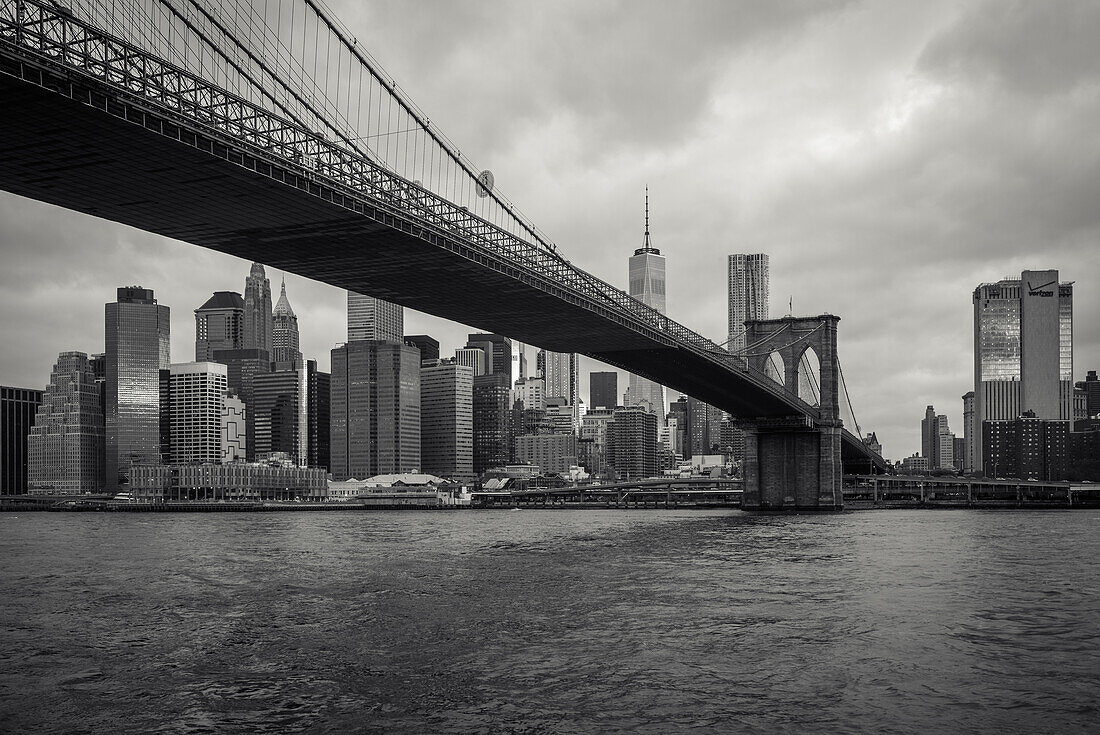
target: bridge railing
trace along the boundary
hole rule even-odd
[[[41,0],[0,0],[0,43],[12,44],[62,71],[75,70],[116,90],[137,106],[156,105],[178,120],[230,138],[230,143],[247,145],[258,158],[265,158],[313,180],[322,180],[356,197],[367,197],[371,204],[452,237],[476,246],[509,267],[523,269],[549,287],[571,293],[581,305],[594,303],[626,326],[649,329],[649,337],[688,348],[712,361],[735,370],[802,412],[813,412],[801,400],[763,375],[750,371],[741,360],[712,342],[617,288],[572,265],[556,251],[527,242],[356,153],[147,52]]]

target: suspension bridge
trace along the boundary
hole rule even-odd
[[[318,0],[221,0],[0,0],[0,189],[255,261],[555,351],[580,353],[676,389],[737,416],[746,431],[746,507],[840,508],[842,466],[884,469],[884,461],[843,425],[836,316],[795,317],[747,323],[749,350],[736,355],[577,267],[413,104],[360,43]]]

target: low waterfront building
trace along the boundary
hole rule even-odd
[[[438,507],[452,505],[469,505],[469,492],[463,485],[427,473],[400,473],[380,475],[362,480],[354,479],[329,481],[327,500],[341,502],[355,502],[369,505]]]
[[[901,462],[901,472],[906,475],[923,475],[928,473],[930,468],[930,463],[929,458],[916,454],[905,458]]]
[[[191,500],[220,501],[246,501],[324,499],[327,494],[327,473],[324,469],[300,467],[290,462],[269,461],[252,463],[240,462],[221,464],[179,464],[152,466],[134,466],[129,489],[135,502],[157,502]]]

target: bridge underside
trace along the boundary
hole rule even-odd
[[[199,149],[110,116],[58,94],[0,75],[0,187],[8,191],[293,272],[334,286],[360,292],[479,328],[504,334],[550,350],[581,353],[646,376],[746,416],[791,413],[790,406],[750,388],[738,391],[730,372],[719,365],[708,365],[688,352],[657,341],[529,283],[516,271],[441,247],[394,228],[380,211],[377,218],[359,214]]]
[[[398,213],[367,206],[361,214],[324,197],[324,187],[287,173],[269,165],[263,173],[245,165],[231,143],[212,136],[203,146],[164,135],[164,119],[129,102],[123,118],[0,72],[0,189],[290,271],[337,287],[375,296],[410,308],[516,338],[550,350],[580,353],[644,376],[742,417],[792,415],[792,402],[763,389],[742,374],[681,347],[658,333],[642,334],[568,292],[556,292],[502,259],[493,259],[437,231],[428,234]],[[848,439],[844,447],[850,452],[860,452]]]

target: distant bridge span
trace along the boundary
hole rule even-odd
[[[745,418],[799,417],[810,428],[820,420],[820,410],[706,339],[568,263],[553,251],[534,245],[325,138],[38,0],[0,0],[0,189],[241,257],[560,352],[577,352],[643,376]],[[882,467],[882,460],[851,433],[843,431],[844,460]]]

